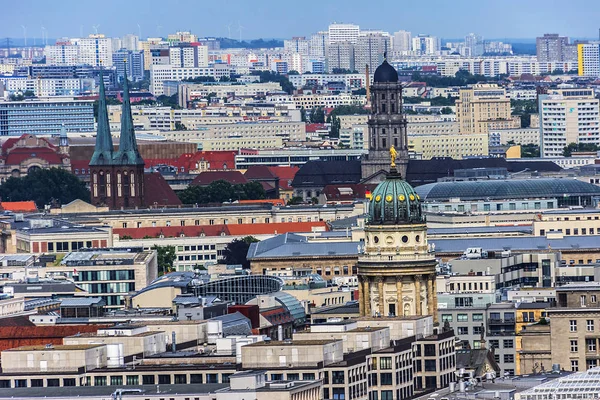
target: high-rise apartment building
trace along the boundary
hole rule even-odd
[[[420,55],[435,55],[440,49],[440,42],[438,38],[434,36],[420,34],[416,37],[412,38],[412,50]]]
[[[325,57],[328,55],[329,35],[328,31],[319,31],[311,36],[309,50],[311,56],[316,57]]]
[[[293,37],[289,40],[284,40],[284,50],[287,52],[298,53],[302,55],[309,55],[310,51],[310,41],[303,37]]]
[[[46,58],[46,65],[77,65],[79,58],[79,47],[73,44],[68,40],[66,41],[57,41],[55,45],[46,45],[44,49],[44,55]]]
[[[392,40],[392,51],[397,53],[404,54],[411,51],[412,45],[412,37],[411,32],[401,30],[394,33]]]
[[[329,45],[328,52],[328,66],[329,72],[334,72],[339,69],[354,71],[355,69],[355,45],[347,41],[345,42],[337,42]]]
[[[577,58],[577,54],[576,45],[569,45],[569,38],[560,36],[557,34],[544,34],[544,37],[536,37],[536,46],[537,58],[539,62],[552,62],[575,61]]]
[[[140,50],[139,45],[140,39],[137,35],[131,34],[127,34],[121,38],[121,48],[127,49],[128,50],[135,51]]]
[[[167,50],[167,58],[169,53],[168,50],[169,46],[168,43],[163,41],[162,38],[149,38],[145,41],[142,41],[139,43],[140,47],[144,54],[144,66],[145,70],[149,70],[151,65],[154,65],[153,58],[152,50],[158,50],[162,49]],[[156,64],[165,64],[160,62]]]
[[[184,44],[169,47],[170,64],[171,66],[180,68],[197,67],[208,67],[208,47]]]
[[[596,77],[600,77],[600,42],[591,42],[593,43],[577,44],[578,54],[578,75],[583,76]]]
[[[113,58],[113,64],[116,68],[117,76],[118,81],[122,81],[126,70],[125,66],[127,65],[127,71],[128,79],[132,81],[139,81],[144,79],[144,56],[142,51],[134,51],[123,49],[121,49],[113,53],[112,60]]]
[[[113,51],[111,38],[107,38],[102,34],[92,34],[87,38],[74,38],[70,41],[79,48],[79,53],[78,64],[83,64],[95,66],[99,66],[101,65],[107,67],[112,66],[112,55]]]
[[[383,60],[385,53],[391,51],[391,38],[389,33],[380,31],[362,31],[359,35],[355,48],[355,68],[361,73],[365,71],[365,67],[368,65],[370,71],[374,71],[375,68],[380,65]]]
[[[547,94],[539,96],[541,151],[541,157],[561,157],[565,146],[571,143],[592,143],[600,146],[600,130],[599,101],[595,96],[594,90],[585,88],[554,89]]]
[[[342,42],[349,42],[356,45],[360,31],[359,25],[349,24],[341,24],[335,23],[330,25],[328,30],[329,42],[330,45],[335,43]]]
[[[197,35],[190,33],[192,32],[186,31],[179,31],[174,34],[168,34],[167,38],[167,42],[171,44],[184,42],[185,43],[191,43],[199,41]]]
[[[495,84],[477,84],[460,90],[460,96],[456,103],[457,117],[459,125],[459,132],[462,134],[489,134],[489,123],[493,121],[510,120],[511,114],[510,100],[506,93],[505,89]]]
[[[465,47],[469,54],[464,55],[472,57],[480,56],[484,54],[484,44],[483,37],[479,35],[473,33],[469,33],[465,38]]]

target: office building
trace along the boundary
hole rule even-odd
[[[361,31],[354,49],[355,67],[360,73],[364,73],[367,65],[370,71],[374,71],[375,68],[380,65],[383,60],[385,54],[391,50],[391,39],[389,33],[378,31]]]
[[[600,42],[593,42],[591,43],[583,43],[577,44],[578,56],[578,76],[596,77],[600,77]]]
[[[191,45],[187,44],[180,44],[169,47],[169,63],[172,67],[181,68],[208,67],[208,47],[204,46],[199,46],[195,44]]]
[[[435,37],[435,36],[419,34],[417,37],[412,37],[412,50],[415,54],[420,55],[434,55],[438,53],[440,49],[440,43],[439,38]]]
[[[169,64],[169,45],[166,41],[165,43],[162,38],[147,38],[147,40],[139,42],[140,49],[144,54],[144,66],[145,70],[149,70],[151,65],[160,65]],[[161,56],[166,57],[163,62],[158,62],[162,60]],[[154,60],[155,57],[158,60]]]
[[[131,51],[139,51],[140,49],[140,39],[141,38],[136,35],[132,34],[127,34],[121,38],[121,48]]]
[[[142,51],[133,51],[124,49],[120,49],[112,54],[113,66],[116,68],[117,78],[121,83],[126,70],[127,70],[128,79],[135,82],[139,81],[144,79],[144,57]]]
[[[32,101],[0,102],[0,136],[20,136],[24,134],[60,134],[63,124],[68,132],[92,132],[96,129],[93,110],[93,100],[58,100],[48,101],[30,100]]]
[[[489,121],[511,120],[511,111],[510,100],[506,94],[506,90],[495,84],[476,84],[460,90],[460,96],[456,103],[456,111],[460,134],[483,134],[488,135],[489,131]]]
[[[408,150],[425,160],[438,157],[447,158],[460,159],[477,156],[487,156],[489,153],[489,139],[487,134],[473,134],[465,135],[457,133],[440,133],[414,134],[408,133]],[[417,124],[412,124],[408,127],[413,127]]]
[[[215,64],[204,67],[174,67],[170,65],[152,65],[150,68],[150,92],[157,96],[165,94],[165,81],[181,81],[185,79],[191,79],[203,76],[209,76],[219,80],[222,76],[230,77],[230,69],[228,64]]]
[[[571,143],[579,143],[600,144],[600,128],[599,101],[595,96],[594,89],[574,88],[562,89],[551,90],[546,94],[539,96],[541,151],[541,157],[561,157],[565,146]]]
[[[338,23],[329,25],[328,31],[329,45],[331,45],[340,42],[348,42],[356,45],[360,30],[359,25]]]
[[[14,77],[0,77],[0,84],[3,84],[4,91],[10,94],[22,94],[27,91],[31,92],[37,97],[70,96],[93,93],[95,88],[95,80],[92,78],[46,78],[42,79],[38,78]]]
[[[399,54],[406,54],[412,50],[412,37],[411,32],[401,30],[394,33],[392,39],[392,52]]]
[[[72,38],[71,42],[78,47],[79,51],[78,60],[77,64],[85,64],[93,66],[111,67],[113,61],[112,56],[113,50],[111,38],[107,38],[102,34],[92,34],[87,38]]]
[[[198,36],[188,31],[177,31],[176,33],[172,34],[168,34],[167,38],[167,42],[171,45],[181,43],[193,43],[198,42]]]
[[[538,62],[543,63],[554,62],[577,61],[577,45],[569,45],[569,38],[560,36],[557,34],[544,34],[543,37],[536,37],[536,49]]]

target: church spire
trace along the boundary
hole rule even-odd
[[[104,83],[102,68],[101,67],[99,77],[99,94],[98,107],[96,145],[89,165],[109,165],[112,163],[113,151],[113,145],[108,116]]]
[[[119,148],[114,157],[115,165],[143,165],[144,161],[141,156],[138,149],[135,134],[132,116],[127,75],[127,64],[125,60],[124,65],[123,88],[121,124],[121,128]]]

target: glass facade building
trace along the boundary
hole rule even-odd
[[[68,100],[66,101],[32,101],[0,102],[0,136],[20,136],[24,134],[44,135],[60,134],[63,123],[67,132],[95,132],[95,124],[92,100]]]

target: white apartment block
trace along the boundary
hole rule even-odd
[[[436,54],[440,49],[440,42],[438,38],[434,36],[424,35],[420,35],[412,38],[412,49],[416,54],[423,55],[432,55]]]
[[[357,41],[360,31],[359,25],[349,24],[341,24],[335,23],[330,25],[328,31],[329,41],[329,45],[340,42],[349,42],[355,44]]]
[[[134,51],[141,50],[140,45],[140,39],[137,35],[131,34],[127,34],[121,38],[121,48],[128,50]]]
[[[308,74],[290,75],[288,78],[293,85],[298,88],[308,85],[325,85],[331,82],[343,82],[348,87],[357,89],[365,86],[365,75],[357,73],[355,74]],[[370,80],[372,81],[372,70]]]
[[[355,44],[346,40],[345,42],[340,42],[330,43],[328,50],[328,54],[327,58],[328,62],[328,69],[330,73],[337,69],[343,69],[351,71],[355,71]]]
[[[39,79],[20,77],[0,77],[0,80],[3,84],[4,90],[11,94],[28,91],[33,92],[36,97],[67,96],[79,95],[83,92],[93,92],[95,87],[95,80],[92,78],[79,79],[81,78],[63,79],[53,79],[47,78],[43,79]]]
[[[49,45],[45,46],[44,51],[44,55],[46,58],[46,65],[61,65],[65,66],[70,65],[74,65],[78,64],[79,58],[79,47],[68,42],[59,42],[54,45]]]
[[[530,144],[540,145],[540,132],[539,128],[515,128],[513,129],[490,129],[489,134],[489,142],[490,146],[499,146],[508,144],[508,142],[512,142],[523,145]]]
[[[591,42],[593,43],[577,44],[578,56],[578,76],[600,77],[600,42]]]
[[[541,157],[561,157],[565,146],[571,143],[592,143],[600,146],[600,132],[599,101],[595,96],[593,89],[582,88],[555,89],[544,95],[540,95],[539,100],[540,119]]]
[[[329,35],[328,31],[319,31],[311,36],[310,41],[310,55],[314,57],[327,57],[328,51],[327,53],[329,42]]]
[[[265,82],[263,83],[250,83],[243,85],[219,84],[206,84],[180,83],[178,86],[178,102],[181,107],[187,107],[187,102],[195,100],[205,98],[212,93],[217,97],[221,98],[233,95],[237,97],[252,97],[261,95],[263,96],[272,93],[282,91],[281,84],[277,82]]]
[[[201,67],[208,67],[209,62],[208,53],[208,46],[190,46],[184,47],[174,46],[169,48],[169,55],[170,65],[178,68]]]
[[[230,76],[230,70],[228,65],[224,64],[216,64],[205,67],[190,67],[180,68],[169,65],[152,65],[150,68],[150,92],[157,96],[165,94],[164,81],[181,81],[185,79],[194,78],[202,76],[210,76],[218,80],[224,76]]]
[[[509,89],[508,92],[509,97],[514,100],[536,100],[537,98],[537,91],[534,89]]]
[[[308,56],[310,53],[310,41],[303,37],[293,37],[289,40],[284,40],[284,49],[286,52],[297,53]]]
[[[112,55],[113,51],[111,38],[107,38],[102,34],[93,34],[86,38],[72,38],[71,42],[79,48],[79,53],[78,64],[85,64],[93,66],[103,66],[108,67],[112,66]]]
[[[276,95],[267,97],[267,101],[274,102],[278,104],[288,105],[296,109],[300,109],[303,108],[307,110],[317,107],[332,108],[343,105],[351,105],[364,106],[366,102],[366,97],[357,95],[343,94],[334,95],[332,94],[323,95],[317,94],[308,94],[304,95]]]
[[[355,68],[360,72],[365,72],[366,65],[368,65],[370,71],[374,71],[380,65],[383,60],[384,54],[391,51],[391,38],[389,33],[380,31],[361,31],[356,44],[354,53],[355,59]]]

